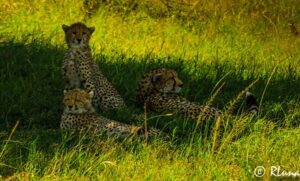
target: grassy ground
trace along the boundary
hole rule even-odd
[[[253,173],[255,168],[260,165],[269,170],[271,166],[280,165],[283,171],[300,171],[299,87],[300,83],[300,40],[298,34],[300,19],[300,1],[242,1],[238,3],[228,0],[221,3],[217,1],[191,1],[182,5],[175,1],[106,1],[91,16],[87,15],[81,1],[44,1],[30,0],[22,1],[10,0],[0,2],[0,82],[0,111],[0,176],[5,179],[62,180],[118,179],[177,180],[201,179],[208,180],[243,180],[256,178]],[[147,144],[142,141],[122,141],[109,138],[101,138],[81,133],[70,134],[59,131],[58,127],[62,110],[63,85],[60,67],[65,50],[64,35],[60,25],[69,24],[82,20],[88,25],[96,27],[91,43],[95,59],[107,77],[115,85],[130,107],[130,113],[102,113],[107,116],[131,124],[130,114],[141,112],[134,104],[134,91],[141,76],[150,69],[161,67],[175,68],[184,82],[183,95],[190,99],[204,104],[208,101],[216,84],[221,80],[224,85],[219,93],[213,100],[213,105],[222,109],[237,98],[238,94],[253,82],[258,81],[251,89],[262,103],[259,119],[242,116],[220,121],[220,129],[216,128],[215,123],[203,123],[198,128],[194,122],[177,117],[149,114],[149,124],[157,127],[172,135],[170,140],[156,139]],[[243,108],[243,103],[239,100],[235,109]],[[264,179],[274,179],[267,172]],[[18,121],[17,129],[13,129]]]

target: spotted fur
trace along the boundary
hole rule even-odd
[[[151,71],[145,74],[139,83],[138,88],[136,92],[136,98],[137,102],[140,107],[145,105],[147,110],[158,112],[177,113],[185,116],[192,119],[197,120],[198,118],[201,120],[214,119],[223,113],[216,108],[207,106],[199,105],[198,103],[192,102],[183,97],[179,95],[180,90],[183,84],[181,80],[180,80],[176,71],[171,69],[160,68]],[[256,109],[252,109],[253,111],[258,110],[258,105]],[[254,104],[250,103],[249,108]],[[252,102],[253,102],[252,96],[251,98]]]
[[[96,133],[104,133],[109,136],[114,135],[124,137],[131,135],[137,135],[140,137],[144,137],[145,130],[141,127],[126,124],[116,121],[107,118],[102,116],[97,115],[92,105],[93,91],[87,92],[84,90],[76,88],[78,89],[66,90],[64,92],[64,97],[63,101],[64,105],[64,111],[61,118],[61,122],[60,127],[61,129],[76,130],[87,130]],[[149,136],[156,136],[160,134],[159,130],[152,128],[148,132]]]
[[[93,106],[97,109],[111,109],[122,108],[126,107],[124,100],[104,75],[97,65],[93,60],[91,52],[89,45],[89,41],[91,36],[95,29],[94,27],[88,27],[82,23],[75,23],[70,26],[64,25],[62,27],[65,33],[65,39],[68,46],[68,50],[65,54],[62,67],[63,71],[63,76],[66,81],[66,85],[65,89],[82,88],[94,92],[93,101]]]

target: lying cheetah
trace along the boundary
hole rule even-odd
[[[63,71],[63,76],[66,81],[66,85],[65,89],[83,88],[89,91],[94,91],[93,101],[93,105],[97,110],[101,108],[104,109],[109,109],[122,108],[126,107],[125,103],[120,95],[103,74],[97,65],[93,60],[91,52],[89,45],[89,41],[91,36],[95,29],[94,27],[88,27],[82,23],[75,23],[70,26],[62,25],[62,27],[65,33],[65,39],[68,46],[67,52],[65,54],[62,67]]]
[[[109,136],[113,135],[121,137],[126,137],[130,135],[137,135],[141,138],[144,137],[145,129],[141,127],[121,123],[117,121],[111,120],[105,117],[97,115],[92,105],[93,91],[87,92],[84,90],[76,88],[78,89],[66,90],[64,92],[64,97],[63,101],[64,105],[64,111],[61,118],[60,129],[83,130],[81,129],[91,131],[97,133],[104,133]],[[161,133],[158,129],[150,128],[148,132],[148,136],[152,137],[157,136]]]
[[[160,68],[151,71],[145,74],[142,79],[139,83],[138,88],[136,92],[136,97],[137,103],[141,106],[146,105],[146,109],[153,111],[160,112],[165,112],[178,113],[192,119],[197,120],[200,115],[200,120],[213,119],[222,114],[221,111],[213,107],[206,106],[202,106],[196,103],[190,101],[183,97],[179,95],[183,82],[180,80],[176,71],[171,69]],[[258,111],[258,105],[254,96],[249,91],[246,96],[246,99],[248,110],[256,115]]]

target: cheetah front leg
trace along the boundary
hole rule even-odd
[[[93,91],[95,92],[95,87],[91,71],[89,63],[85,62],[80,62],[79,65],[78,69],[80,80],[81,78],[81,83],[84,89],[88,91],[88,92]]]

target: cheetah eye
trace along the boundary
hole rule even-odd
[[[74,35],[76,35],[76,32],[74,31],[71,33]]]
[[[86,35],[86,32],[83,32],[82,35]]]

